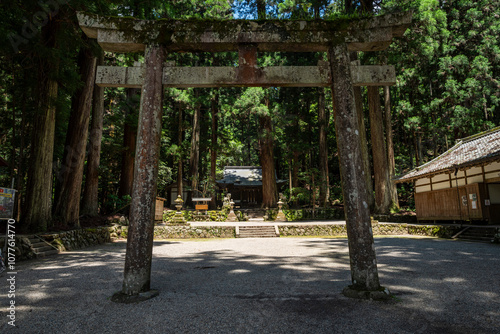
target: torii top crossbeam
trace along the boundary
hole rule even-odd
[[[405,13],[392,14],[364,19],[326,21],[322,20],[306,21],[290,21],[276,20],[254,21],[232,20],[217,21],[187,20],[164,20],[148,21],[131,18],[111,18],[90,14],[78,13],[81,29],[91,38],[95,38],[105,51],[122,52],[141,52],[145,50],[146,45],[160,45],[168,52],[205,51],[209,52],[230,51],[238,51],[240,56],[239,67],[185,67],[163,66],[163,85],[171,87],[209,87],[242,86],[329,87],[332,83],[328,63],[321,63],[316,66],[281,66],[258,68],[256,64],[257,51],[279,51],[308,52],[325,51],[333,45],[346,44],[349,51],[377,51],[385,49],[395,37],[401,36],[411,20],[411,14]],[[144,67],[121,67],[99,66],[96,77],[96,84],[106,87],[139,87],[143,84]],[[357,64],[350,64],[353,86],[379,86],[395,84],[396,75],[393,66],[361,66]]]
[[[79,12],[78,17],[81,29],[91,38],[95,38],[105,51],[120,52],[133,52],[144,51],[147,44],[159,44],[165,46],[168,52],[184,51],[188,52],[201,51],[212,52],[237,51],[240,44],[255,44],[258,51],[325,52],[330,44],[347,43],[348,51],[381,51],[388,47],[394,38],[402,35],[411,22],[411,13],[400,13],[360,19],[314,20],[310,21],[300,20],[261,20],[257,21],[239,20],[140,20],[132,18],[112,18]]]

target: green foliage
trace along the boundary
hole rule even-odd
[[[107,205],[107,209],[111,212],[116,210],[120,210],[124,208],[131,203],[131,196],[129,195],[122,196],[121,198],[116,195],[112,194],[108,194],[108,200],[106,204]]]
[[[334,204],[338,204],[343,203],[343,196],[342,187],[340,182],[331,182],[330,193],[330,198],[333,203],[334,201]]]
[[[285,197],[289,203],[294,203],[296,202],[300,204],[298,205],[309,204],[311,201],[311,196],[312,198],[311,192],[310,190],[302,187],[293,187],[291,192],[291,194],[289,189],[287,189],[284,193]]]
[[[283,210],[283,214],[284,213],[287,220],[288,221],[299,221],[303,219],[303,211],[301,210]]]
[[[398,165],[398,174],[414,166],[413,156],[417,152],[420,157],[419,165],[441,153],[453,144],[454,140],[480,132],[500,124],[499,83],[500,65],[499,49],[500,25],[500,6],[484,0],[475,2],[465,1],[442,2],[435,0],[407,0],[405,1],[384,1],[381,12],[410,9],[414,11],[413,23],[402,38],[391,45],[385,56],[388,62],[395,64],[398,75],[397,87],[392,92],[394,110],[393,115],[395,139],[403,144],[396,151],[396,159],[404,163]],[[407,157],[399,160],[398,155]]]
[[[164,195],[166,192],[166,187],[173,181],[172,176],[172,168],[168,166],[165,162],[161,161],[160,160],[159,167],[157,189],[158,194],[160,194]]]
[[[497,1],[386,0],[373,10],[378,14],[413,9],[413,22],[402,38],[395,40],[386,52],[360,54],[362,64],[395,64],[398,83],[391,90],[395,155],[397,175],[415,167],[417,154],[421,164],[446,150],[457,139],[500,125],[500,8]],[[42,38],[43,24],[36,27],[31,37],[23,36],[23,26],[42,10],[39,0],[1,1],[0,42],[0,156],[10,162],[13,167],[0,169],[0,186],[10,186],[11,178],[16,177],[15,187],[24,195],[32,145],[37,139],[34,133],[35,116],[41,110],[39,93],[43,84],[39,79],[40,74],[47,73],[59,82],[53,161],[53,180],[61,168],[72,95],[82,84],[79,79],[76,59],[79,49],[88,45],[76,21],[75,10],[83,10],[103,15],[128,16],[143,19],[207,19],[256,18],[256,1],[244,0],[239,1],[213,0],[139,1],[135,0],[107,1],[73,0],[61,6],[53,16],[60,26],[54,36],[56,47],[47,47]],[[296,188],[284,192],[290,204],[311,206],[313,192],[318,186],[318,109],[318,88],[236,88],[216,89],[166,89],[165,94],[157,194],[166,198],[167,186],[177,180],[179,160],[183,166],[185,179],[191,150],[192,116],[197,106],[202,106],[199,173],[200,187],[213,194],[214,186],[210,179],[211,148],[217,151],[217,179],[221,179],[224,165],[259,165],[259,117],[270,116],[273,123],[273,132],[265,134],[273,137],[278,180],[296,177]],[[124,126],[136,127],[139,95],[128,98],[126,88],[105,89],[105,112],[99,178],[101,213],[111,212],[126,204],[129,198],[118,198]],[[345,1],[303,0],[266,1],[266,17],[274,19],[337,19],[342,22],[367,16],[363,2],[353,2],[348,14]],[[170,52],[167,59],[179,66],[236,66],[239,60],[236,52],[214,53],[178,53]],[[258,66],[312,66],[327,58],[325,53],[276,52],[272,53],[258,52]],[[335,132],[331,116],[328,137],[331,200],[342,202]],[[143,55],[105,53],[105,64],[116,66],[132,66],[134,61],[143,61]],[[404,207],[414,208],[413,189],[410,185],[400,185],[398,189],[401,203]],[[218,122],[217,143],[211,143],[213,116]],[[288,211],[293,220],[309,218],[303,211]],[[326,88],[325,93],[327,111],[332,114],[331,92]],[[212,115],[211,102],[217,94],[218,115]],[[212,221],[222,219],[223,214],[209,212]],[[13,38],[21,41],[16,52],[11,42]],[[179,110],[184,113],[179,124]]]
[[[234,211],[235,214],[239,222],[240,221],[248,221],[249,219],[249,217],[242,211]],[[227,219],[227,216],[226,217]]]
[[[227,219],[228,211],[224,210],[209,210],[208,209],[207,214],[211,222],[212,221],[222,222]],[[163,214],[163,222],[165,222],[171,224],[176,212],[175,210],[166,210]],[[190,210],[184,210],[180,212],[182,212],[183,216],[186,221],[192,221],[193,219],[193,215],[194,211]]]
[[[169,211],[164,211],[163,217],[163,221],[169,223],[169,224],[173,223],[173,217],[175,216],[176,212],[175,210],[167,210]],[[181,211],[183,216],[186,221],[193,221],[193,213],[194,211],[187,210],[183,210]]]
[[[288,221],[295,221],[315,219],[333,220],[338,219],[344,219],[344,210],[337,208],[326,209],[322,208],[320,209],[315,209],[313,214],[313,209],[295,209],[283,210],[283,214],[284,213]]]
[[[269,115],[269,110],[267,106],[263,103],[266,93],[264,89],[260,87],[252,87],[245,90],[235,103],[236,110],[241,111],[248,112],[251,114],[259,116],[265,116]]]

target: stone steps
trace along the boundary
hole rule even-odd
[[[494,238],[497,229],[493,227],[467,227],[464,229],[455,236],[455,238],[462,240],[474,241],[483,242],[491,242]]]
[[[30,235],[26,237],[30,240],[30,241],[32,249],[35,254],[37,258],[40,258],[52,255],[59,254],[59,250],[56,249],[51,245],[47,242],[34,235]]]
[[[239,238],[256,238],[275,237],[279,237],[279,232],[276,226],[237,226],[236,231],[236,236]]]

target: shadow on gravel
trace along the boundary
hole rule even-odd
[[[324,239],[288,238],[268,240],[246,239],[213,240],[205,242],[193,241],[155,241],[151,288],[160,289],[160,296],[140,304],[126,305],[109,302],[109,296],[121,289],[126,243],[120,242],[67,253],[41,260],[21,262],[16,283],[20,292],[16,295],[17,323],[21,332],[68,332],[75,333],[100,332],[219,333],[329,333],[333,332],[390,333],[496,333],[500,322],[500,285],[498,279],[500,268],[500,246],[426,238],[419,239],[386,237],[375,239],[380,281],[394,293],[395,298],[388,302],[359,301],[346,298],[339,292],[350,283],[349,259],[346,239]],[[1,305],[8,305],[7,294],[0,295]],[[6,319],[6,308],[2,306],[0,317]],[[3,333],[7,326],[0,322],[0,329]]]

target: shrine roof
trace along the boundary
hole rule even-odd
[[[427,163],[418,167],[406,174],[395,179],[397,183],[410,181],[438,174],[469,168],[474,166],[483,165],[496,161],[500,161],[500,126],[490,130],[465,138],[461,139],[451,148],[446,152]]]
[[[225,166],[224,169],[224,178],[220,180],[217,180],[217,183],[221,185],[227,185],[232,184],[238,186],[262,186],[262,167],[250,166]]]

